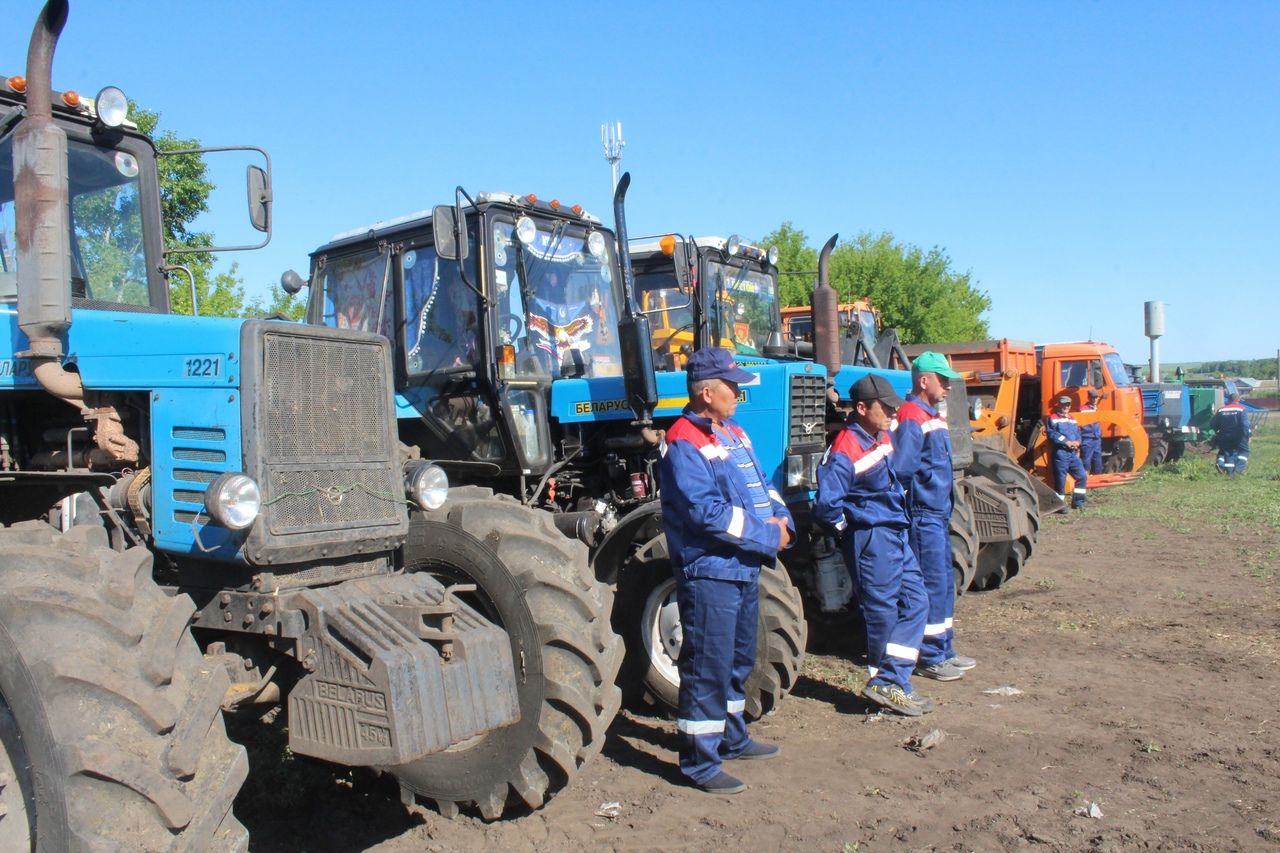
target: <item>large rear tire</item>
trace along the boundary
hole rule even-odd
[[[613,601],[611,590],[591,575],[586,546],[561,534],[548,514],[479,487],[454,488],[441,510],[413,515],[405,550],[407,571],[428,571],[444,583],[475,583],[477,590],[459,596],[509,634],[516,673],[521,720],[391,771],[407,790],[431,801],[447,817],[473,804],[485,819],[493,820],[515,811],[539,808],[567,784],[603,745],[605,732],[622,704],[616,681],[623,655],[622,639],[612,632],[609,618]]]
[[[678,705],[679,675],[676,665],[682,639],[674,579],[665,534],[659,534],[644,544],[621,570],[614,626],[626,639],[626,660],[623,673],[624,689],[633,697],[644,697],[672,712]],[[755,667],[745,686],[747,719],[756,719],[773,711],[796,684],[808,637],[801,596],[782,566],[761,568],[759,588],[759,616]]]
[[[1041,524],[1038,496],[1030,475],[1003,452],[975,444],[973,461],[968,470],[969,475],[983,477],[997,484],[1017,505],[1024,521],[1021,534],[1012,541],[984,542],[980,544],[977,561],[977,570],[971,585],[973,590],[987,590],[994,589],[1016,576],[1034,553]]]
[[[152,580],[152,556],[145,550],[111,551],[103,528],[83,525],[61,534],[42,522],[29,522],[0,532],[0,765],[8,764],[10,776],[0,795],[8,813],[0,817],[0,848],[50,850],[246,850],[248,834],[232,813],[232,803],[249,769],[244,749],[227,739],[220,708],[229,680],[221,666],[208,664],[189,633],[194,606],[188,595],[166,596]]]

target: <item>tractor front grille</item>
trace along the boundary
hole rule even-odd
[[[790,378],[788,454],[820,449],[825,445],[826,433],[826,379],[825,375],[805,374],[795,374]]]
[[[246,464],[262,489],[263,515],[246,544],[246,556],[255,563],[332,558],[394,547],[407,531],[407,514],[395,428],[389,343],[380,336],[291,324],[262,322],[245,324],[244,425]]]

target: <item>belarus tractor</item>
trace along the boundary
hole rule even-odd
[[[564,547],[589,547],[594,579],[618,589],[612,619],[627,648],[620,681],[626,691],[673,708],[679,686],[675,662],[681,642],[671,566],[662,529],[656,472],[664,427],[679,416],[688,399],[684,374],[676,369],[653,373],[653,350],[675,346],[685,321],[660,332],[651,331],[650,318],[678,316],[688,299],[638,290],[625,248],[624,201],[630,178],[622,177],[613,204],[618,236],[582,207],[531,195],[456,192],[454,204],[347,231],[312,253],[307,318],[311,324],[378,331],[395,343],[397,410],[400,439],[449,473],[451,499],[494,492],[508,497],[521,515],[563,534]],[[808,635],[798,593],[780,566],[762,572],[758,664],[747,687],[746,714],[754,718],[770,711],[794,685]],[[762,366],[760,383],[743,394],[767,402],[775,432],[756,448],[781,460],[788,423],[804,425],[820,414],[821,377],[807,364]],[[731,310],[741,322],[725,327],[729,337],[752,335],[750,306],[744,299]],[[303,287],[302,277],[286,273],[286,288]],[[617,665],[599,670],[612,679]],[[820,430],[810,442],[820,452]]]
[[[175,248],[165,246],[156,148],[128,120],[124,94],[109,87],[93,99],[51,89],[52,57],[68,4],[50,1],[35,25],[25,74],[0,79],[0,310],[4,315],[0,386],[0,849],[245,849],[248,838],[231,805],[249,769],[244,749],[227,738],[223,715],[287,708],[289,747],[299,755],[393,773],[406,797],[425,796],[448,812],[474,804],[485,817],[542,804],[598,749],[619,701],[614,681],[622,646],[609,627],[611,592],[587,573],[587,552],[515,502],[474,492],[450,496],[444,472],[409,453],[397,440],[390,344],[377,334],[267,321],[176,316],[168,308]],[[251,166],[248,181],[251,221],[270,238],[270,175]]]

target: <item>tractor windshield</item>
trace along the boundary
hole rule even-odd
[[[495,219],[492,224],[494,274],[492,299],[497,317],[499,344],[515,345],[517,376],[587,376],[621,375],[621,354],[616,332],[621,294],[613,234],[573,222],[520,217],[523,222],[536,221],[536,230],[520,233],[511,219]]]
[[[862,329],[863,337],[869,347],[874,348],[877,338],[876,318],[874,313],[869,310],[859,310],[857,313],[858,321]]]
[[[105,149],[68,139],[71,242],[71,285],[74,304],[149,306],[150,300],[139,187],[140,159],[129,151]],[[17,296],[13,162],[13,137],[0,141],[0,301],[15,301]]]
[[[1113,384],[1118,387],[1126,387],[1132,385],[1129,372],[1124,364],[1120,355],[1113,352],[1104,355],[1104,359],[1107,369],[1110,374]]]
[[[359,252],[332,258],[319,258],[313,278],[313,299],[323,299],[322,323],[330,327],[380,333],[394,341],[390,275],[390,253],[379,248],[371,248]]]
[[[708,295],[713,313],[713,323],[722,346],[731,346],[736,352],[744,354],[759,354],[772,331],[777,328],[779,311],[776,281],[774,277],[749,266],[709,261],[707,281]]]

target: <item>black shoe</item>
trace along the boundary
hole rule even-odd
[[[747,790],[747,785],[740,780],[723,771],[703,783],[697,785],[701,790],[715,794],[735,794]]]
[[[725,760],[762,760],[771,759],[779,755],[781,750],[778,745],[752,740],[746,748],[739,755],[725,757]]]

